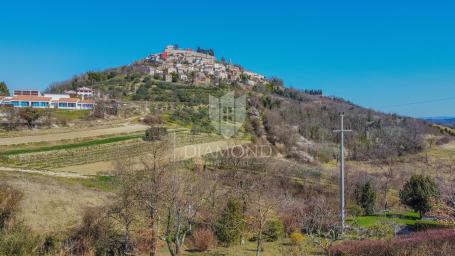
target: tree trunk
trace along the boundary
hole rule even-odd
[[[150,256],[155,256],[157,255],[156,250],[157,252],[157,238],[158,234],[156,233],[155,226],[155,215],[152,210],[150,213],[149,222],[149,228],[151,229],[152,233],[152,235],[150,247]]]
[[[261,234],[260,234],[257,239],[257,245],[256,252],[256,256],[260,256],[261,252],[262,236]]]

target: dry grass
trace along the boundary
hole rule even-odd
[[[85,207],[96,206],[104,204],[107,199],[108,193],[88,188],[76,183],[67,183],[61,178],[56,178],[37,175],[14,173],[0,173],[0,178],[8,183],[24,192],[24,198],[21,204],[21,211],[20,215],[26,223],[34,230],[44,233],[64,230],[70,226],[77,224]]]

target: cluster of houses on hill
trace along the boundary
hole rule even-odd
[[[238,65],[234,65],[223,60],[219,61],[209,52],[200,50],[196,51],[189,49],[181,49],[174,45],[169,45],[161,53],[149,55],[145,60],[144,70],[143,71],[158,79],[162,79],[168,82],[179,82],[205,85],[210,84],[218,84],[222,83],[231,84],[235,83],[250,86],[266,82],[266,78],[262,75],[253,72],[247,71]]]
[[[46,93],[42,94],[36,90],[13,90],[13,96],[0,97],[0,104],[12,106],[18,108],[30,107],[35,108],[50,108],[72,110],[89,110],[94,108],[95,102],[93,99],[94,94],[92,89],[86,87],[82,87],[74,91],[67,91],[63,94],[54,94]]]

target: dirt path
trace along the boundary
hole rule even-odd
[[[48,171],[36,170],[31,170],[14,168],[4,167],[0,167],[0,172],[16,172],[34,174],[38,174],[48,176],[58,177],[71,178],[88,178],[88,176],[83,175],[79,173],[61,172]]]
[[[455,141],[452,141],[448,143],[441,146],[439,147],[446,150],[450,150],[455,151]]]
[[[62,133],[57,133],[41,135],[28,136],[5,138],[0,138],[0,145],[10,145],[31,143],[42,142],[50,142],[55,141],[76,139],[81,138],[85,138],[96,137],[106,135],[113,135],[118,134],[145,131],[149,126],[138,124],[126,124],[123,126],[111,128],[97,129],[82,131],[77,131]]]

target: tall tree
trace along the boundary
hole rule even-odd
[[[181,247],[184,245],[187,235],[192,232],[196,218],[204,202],[206,202],[208,197],[207,181],[204,181],[195,175],[187,173],[179,173],[175,172],[170,175],[170,185],[166,202],[164,205],[165,209],[164,239],[172,256],[176,256],[181,254]]]
[[[1,81],[0,82],[0,96],[8,96],[10,95],[9,90],[5,82]]]
[[[150,248],[150,255],[153,256],[157,255],[157,248],[160,231],[159,224],[160,218],[163,214],[159,211],[164,208],[166,197],[170,188],[169,183],[168,172],[170,169],[171,164],[168,158],[170,155],[168,145],[169,145],[169,141],[159,141],[155,142],[149,142],[154,144],[147,157],[142,159],[142,163],[144,167],[142,171],[138,171],[138,185],[140,204],[147,212],[148,226],[152,234]]]
[[[243,213],[243,208],[240,201],[234,198],[228,198],[227,204],[222,213],[215,226],[218,239],[223,243],[227,245],[231,245],[235,243],[240,241],[241,235],[244,229],[245,225],[245,217]]]
[[[436,183],[430,177],[421,175],[414,175],[408,180],[400,191],[400,199],[403,204],[411,207],[414,211],[419,213],[420,219],[427,212],[431,210],[432,207],[430,199],[435,197],[439,195],[439,189]]]
[[[363,209],[365,215],[370,215],[374,214],[374,210],[376,198],[376,190],[371,181],[370,180],[363,183],[361,183],[357,184],[354,192],[356,201]]]
[[[135,172],[132,168],[135,163],[133,159],[124,159],[115,161],[116,170],[114,177],[116,178],[118,185],[116,190],[114,193],[113,201],[108,208],[108,215],[117,222],[121,228],[123,233],[123,254],[127,256],[130,252],[130,237],[131,227],[136,220],[137,198],[137,191],[135,190],[137,181],[135,178]]]

